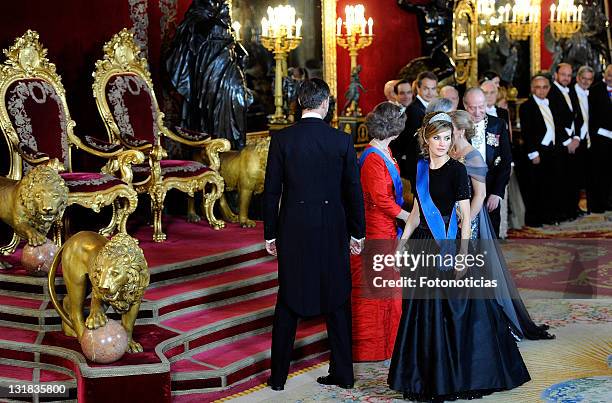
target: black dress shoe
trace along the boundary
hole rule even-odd
[[[338,386],[344,389],[350,389],[354,388],[354,383],[342,383],[337,380],[331,375],[327,375],[327,376],[318,377],[317,380],[318,383],[324,385],[333,385]]]
[[[267,384],[272,390],[276,391],[280,391],[284,390],[284,384],[276,384],[272,382],[270,378],[267,380]]]

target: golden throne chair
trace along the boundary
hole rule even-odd
[[[154,228],[153,240],[160,243],[167,238],[162,229],[162,211],[166,193],[171,189],[176,189],[193,197],[196,191],[203,191],[203,210],[210,225],[215,229],[223,228],[225,223],[215,217],[213,210],[215,202],[222,196],[224,188],[224,181],[217,171],[220,164],[219,153],[230,150],[230,142],[224,139],[210,139],[208,135],[184,130],[174,133],[164,126],[163,120],[164,114],[160,111],[145,58],[140,57],[140,50],[134,41],[132,33],[125,28],[104,45],[104,60],[97,60],[94,75],[93,93],[100,113],[106,125],[110,142],[122,145],[129,149],[143,151],[148,157],[148,163],[134,166],[134,187],[138,193],[148,193],[151,199]],[[167,155],[162,143],[164,137],[189,146],[204,149],[209,161],[209,166],[195,161],[165,159]]]
[[[88,136],[82,139],[74,135],[75,122],[71,119],[66,101],[65,91],[55,67],[46,57],[47,50],[42,47],[37,32],[29,30],[8,49],[3,51],[7,59],[0,67],[0,125],[7,141],[10,157],[9,178],[18,180],[33,166],[57,159],[59,163],[57,167],[69,190],[68,205],[77,204],[90,209],[98,213],[103,206],[113,206],[111,223],[100,231],[101,235],[110,236],[117,230],[125,233],[127,217],[137,208],[137,194],[129,183],[132,175],[129,164],[144,162],[144,155]],[[72,167],[71,153],[73,146],[92,155],[106,159],[105,173],[87,172],[73,172]],[[20,238],[14,235],[10,244],[0,248],[0,252],[7,254],[14,252]],[[124,181],[110,174],[118,169],[124,176]],[[56,242],[61,243],[61,228],[56,230]]]

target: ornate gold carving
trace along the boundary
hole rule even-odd
[[[533,33],[530,39],[530,62],[531,60],[530,71],[532,76],[541,71],[541,26],[538,22],[538,27]],[[536,0],[532,0],[540,7],[540,1]]]
[[[37,79],[49,85],[57,95],[57,102],[65,120],[65,127],[68,143],[67,157],[63,162],[55,161],[56,169],[72,171],[71,160],[71,147],[75,147],[97,156],[110,159],[109,163],[121,172],[123,177],[127,179],[132,177],[129,164],[144,160],[144,155],[138,155],[131,151],[127,152],[120,150],[110,153],[92,149],[81,141],[74,133],[75,122],[71,119],[65,96],[65,90],[61,82],[61,78],[56,72],[55,65],[47,60],[47,51],[39,41],[39,33],[29,30],[24,35],[16,39],[15,43],[8,50],[4,50],[7,59],[0,69],[0,125],[6,137],[10,153],[10,166],[8,178],[17,180],[22,177],[23,166],[22,160],[26,160],[31,163],[38,163],[48,160],[46,156],[32,161],[25,153],[21,152],[19,147],[20,139],[12,123],[5,101],[7,97],[7,92],[13,83],[27,79]],[[125,232],[126,213],[135,211],[137,201],[136,193],[127,185],[121,185],[96,193],[79,192],[69,194],[67,205],[76,204],[91,208],[98,213],[100,207],[111,204],[117,198],[125,197],[124,206],[117,202],[119,207],[113,215],[111,223],[103,232],[109,235],[108,228],[114,228],[118,225],[121,230]],[[15,236],[10,245],[0,248],[1,253],[12,253],[16,244]]]
[[[68,189],[63,180],[55,169],[46,165],[41,165],[32,169],[24,178],[18,181],[0,176],[0,198],[2,202],[0,206],[0,217],[2,221],[11,226],[18,236],[27,240],[30,245],[35,246],[41,245],[46,242],[48,233],[53,223],[61,220],[68,202]]]
[[[470,0],[461,0],[456,2],[453,14],[453,26],[452,24],[453,36],[452,57],[456,65],[455,78],[457,83],[472,86],[477,84],[477,49],[476,40],[478,28],[477,26],[478,22],[476,12],[475,3]]]
[[[336,41],[336,0],[322,0],[322,30],[323,52],[323,78],[330,87],[330,94],[337,99],[337,64]],[[336,118],[338,109],[337,107],[333,121],[336,122]]]
[[[149,283],[149,271],[143,252],[135,239],[124,233],[117,234],[110,241],[94,232],[84,231],[76,234],[65,243],[55,257],[49,273],[48,283],[51,300],[62,319],[62,329],[66,335],[76,337],[81,340],[85,328],[94,329],[104,326],[107,322],[106,310],[109,305],[122,316],[121,322],[128,335],[127,353],[143,352],[142,346],[131,337],[144,292]],[[61,305],[58,300],[55,288],[55,274],[61,259],[63,277],[68,292]],[[89,316],[84,320],[83,308],[87,293],[87,278],[92,285],[91,302]]]
[[[105,123],[110,142],[117,144],[121,143],[120,131],[107,102],[106,92],[107,82],[116,75],[133,74],[143,80],[149,88],[156,118],[155,125],[158,138],[161,135],[190,146],[202,148],[207,155],[212,169],[219,168],[219,153],[230,149],[230,142],[225,139],[210,139],[199,141],[191,141],[180,136],[165,127],[163,121],[164,115],[159,109],[146,59],[140,56],[140,52],[133,38],[133,34],[125,28],[104,45],[104,59],[97,61],[94,75],[93,91],[98,109]],[[138,193],[149,193],[151,200],[154,225],[153,241],[160,242],[167,238],[162,229],[162,213],[165,196],[168,190],[176,189],[193,196],[196,191],[202,190],[204,194],[204,210],[209,224],[215,229],[223,228],[225,223],[214,216],[213,206],[215,201],[221,197],[223,190],[223,180],[217,172],[209,171],[194,177],[163,177],[160,161],[168,155],[161,144],[146,144],[137,148],[124,143],[126,147],[144,151],[148,155],[150,174],[145,181],[133,185]],[[211,190],[207,193],[207,183]]]

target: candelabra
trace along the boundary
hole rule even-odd
[[[504,8],[500,7],[498,12],[495,8],[495,0],[478,0],[476,5],[479,24],[479,34],[477,38],[477,44],[481,46],[485,42],[496,42],[499,38],[499,27],[503,21]]]
[[[345,11],[345,19],[344,24],[346,32],[342,33],[342,27],[343,23],[342,18],[337,18],[337,27],[336,36],[337,44],[341,47],[348,50],[350,58],[350,70],[353,77],[352,81],[358,80],[357,57],[360,50],[371,45],[373,40],[373,35],[372,31],[373,23],[373,18],[365,19],[365,9],[363,5],[359,4],[355,6],[346,6]],[[345,112],[345,116],[357,116],[361,115],[361,111],[358,105],[358,95],[356,100],[352,99]]]
[[[554,4],[551,5],[550,10],[550,28],[552,36],[557,40],[570,37],[580,29],[582,25],[582,19],[583,5],[576,7],[573,0],[559,0],[558,6]]]
[[[268,18],[262,18],[262,27],[261,44],[268,50],[274,54],[275,64],[275,91],[274,95],[275,111],[274,115],[269,116],[269,120],[271,124],[285,124],[289,123],[283,111],[283,95],[282,91],[283,65],[289,52],[297,48],[302,39],[301,35],[302,19],[295,19],[295,9],[290,6],[278,6],[274,8],[270,7],[267,10]]]
[[[540,6],[538,2],[533,3],[529,0],[516,0],[516,3],[512,7],[510,4],[506,4],[503,11],[503,20],[505,28],[511,38],[517,40],[523,40],[527,39],[540,29]]]

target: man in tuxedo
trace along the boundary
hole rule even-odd
[[[351,136],[331,127],[321,119],[327,114],[329,102],[329,86],[319,78],[303,81],[299,89],[298,100],[303,109],[302,119],[292,126],[272,135],[268,157],[264,189],[264,232],[267,252],[278,257],[278,277],[279,287],[273,323],[272,340],[271,375],[267,384],[274,390],[282,390],[288,374],[298,318],[326,314],[328,336],[331,353],[329,375],[316,380],[321,384],[352,388],[354,383],[352,357],[350,296],[351,292],[351,276],[349,264],[349,251],[354,254],[360,254],[365,233],[364,205],[356,156]]]
[[[452,103],[452,107],[451,111],[455,111],[458,109],[460,97],[459,98],[459,93],[456,88],[450,85],[446,85],[440,89],[440,93],[439,94],[441,98],[445,98],[451,101]]]
[[[406,109],[413,101],[413,97],[412,84],[409,79],[403,79],[398,81],[397,81],[394,87],[394,91],[398,103]]]
[[[485,80],[480,84],[480,88],[481,88],[485,95],[486,108],[486,112],[488,115],[497,117],[503,120],[506,124],[509,133],[511,132],[511,128],[510,123],[509,114],[507,110],[496,106],[497,99],[499,91],[498,86],[493,81],[489,80]]]
[[[570,95],[570,86],[573,70],[571,65],[567,63],[560,63],[557,67],[554,76],[554,80],[547,97],[549,100],[549,106],[553,115],[557,137],[565,148],[558,156],[561,160],[559,166],[560,170],[555,174],[565,179],[562,185],[564,191],[560,196],[559,203],[563,206],[559,220],[572,220],[576,218],[578,209],[577,202],[575,195],[577,186],[575,177],[576,165],[575,153],[580,144],[580,138],[575,132],[575,121],[578,111],[573,104]]]
[[[592,183],[589,178],[588,167],[589,163],[588,158],[588,150],[590,147],[590,140],[589,125],[591,113],[591,109],[589,106],[589,89],[594,80],[594,70],[589,66],[580,66],[576,76],[576,83],[570,87],[570,96],[575,114],[575,119],[574,123],[575,135],[580,136],[579,145],[576,149],[574,156],[575,163],[571,173],[573,177],[571,181],[574,185],[573,199],[572,202],[576,206],[580,200],[580,189],[586,189],[587,197],[587,205],[589,209],[592,203]],[[584,212],[578,210],[578,216],[584,215]]]
[[[396,83],[400,80],[390,80],[385,83],[384,90],[384,94],[386,98],[389,102],[396,103],[398,102],[396,93],[395,89]]]
[[[496,117],[486,114],[485,94],[480,88],[476,87],[467,90],[464,96],[463,101],[466,111],[470,114],[475,125],[475,134],[471,140],[472,145],[480,152],[488,167],[486,179],[486,198],[483,207],[488,209],[496,235],[499,236],[501,219],[500,212],[500,203],[505,195],[505,190],[510,178],[512,158],[509,136],[505,122]]]
[[[592,163],[591,168],[591,175],[593,178],[593,204],[591,211],[598,213],[602,213],[606,210],[612,210],[609,199],[612,183],[612,176],[610,173],[610,157],[612,154],[612,63],[605,70],[603,80],[593,84],[589,90],[589,107],[592,112],[589,122],[589,131],[591,140],[590,157]]]
[[[401,176],[410,181],[414,193],[415,186],[416,166],[419,153],[417,138],[415,134],[417,130],[421,127],[427,106],[432,101],[437,98],[437,78],[435,74],[428,71],[419,73],[416,80],[417,96],[408,107],[406,111],[407,118],[405,128],[398,138],[391,143],[391,148],[395,157],[398,161]]]
[[[519,112],[522,135],[525,145],[525,150],[531,163],[527,172],[528,176],[525,181],[528,187],[523,193],[526,210],[525,220],[527,225],[533,227],[540,227],[544,224],[551,224],[559,221],[563,207],[560,203],[563,183],[563,178],[558,175],[563,164],[562,156],[566,147],[562,144],[568,137],[565,131],[561,132],[555,129],[556,123],[547,96],[551,87],[550,78],[539,73],[531,78],[531,95],[520,107]]]

